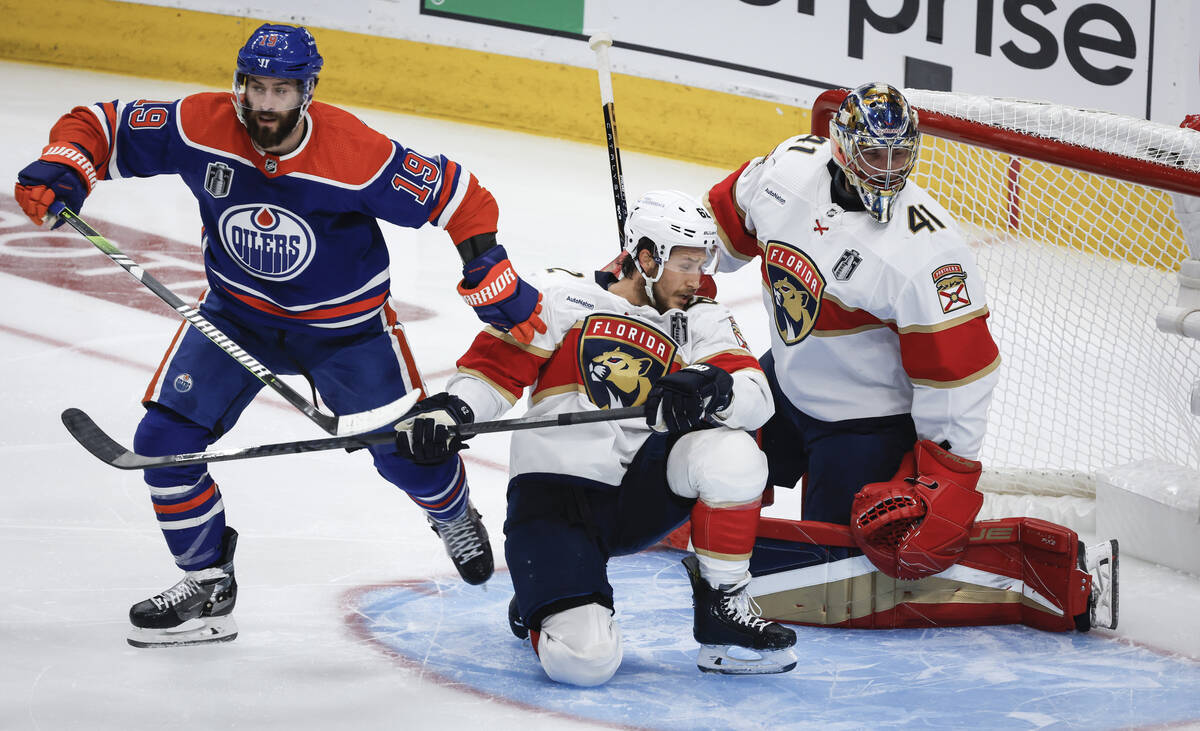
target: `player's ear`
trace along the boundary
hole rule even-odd
[[[638,251],[638,260],[641,266],[641,270],[650,276],[654,276],[657,272],[657,263],[655,262],[653,253],[648,248],[644,248]]]

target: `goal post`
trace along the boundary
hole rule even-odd
[[[1200,416],[1191,412],[1192,390],[1200,380],[1200,340],[1158,330],[1155,315],[1174,303],[1186,276],[1178,274],[1189,258],[1171,193],[1200,196],[1200,132],[1112,114],[1045,103],[922,90],[904,90],[918,114],[923,139],[920,160],[912,177],[953,215],[978,258],[991,312],[990,324],[1003,360],[982,452],[985,490],[1018,494],[1094,496],[1098,478],[1111,471],[1161,473],[1196,475],[1200,486]],[[827,137],[830,121],[847,92],[833,89],[821,95],[813,107],[812,132]]]

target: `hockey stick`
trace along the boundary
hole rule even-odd
[[[395,438],[395,431],[321,439],[270,444],[261,446],[152,457],[144,456],[128,450],[110,437],[84,411],[70,407],[62,413],[62,421],[72,436],[90,453],[111,466],[127,470],[227,461],[391,443]],[[479,434],[645,417],[645,407],[629,407],[616,409],[594,410],[464,424],[457,427],[458,435],[465,437]]]
[[[627,255],[624,249],[624,226],[627,215],[627,207],[617,133],[610,64],[607,50],[614,44],[611,35],[605,32],[593,34],[589,40],[589,47],[595,52],[608,151],[614,203],[618,233],[619,253],[603,270],[619,276],[622,261]]]
[[[366,411],[338,416],[328,414],[320,410],[245,351],[200,314],[196,309],[186,304],[168,288],[145,271],[139,264],[128,257],[86,222],[59,201],[50,206],[50,213],[59,217],[172,308],[185,320],[244,367],[267,386],[271,388],[330,435],[345,436],[371,431],[399,420],[413,405],[417,399],[417,392],[410,393],[395,401]]]

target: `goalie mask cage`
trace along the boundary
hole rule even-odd
[[[1200,417],[1189,413],[1191,385],[1200,379],[1200,341],[1158,331],[1155,315],[1174,300],[1179,266],[1189,255],[1169,191],[1200,195],[1200,133],[1134,118],[1044,103],[905,89],[906,97],[918,110],[922,144],[920,162],[911,177],[953,214],[978,258],[990,307],[990,326],[1002,354],[1001,376],[990,410],[988,430],[980,457],[986,469],[981,489],[1019,494],[1095,496],[1095,478],[1108,470],[1141,465],[1200,474]],[[831,89],[820,96],[813,108],[813,133],[827,138],[829,122],[847,91]]]

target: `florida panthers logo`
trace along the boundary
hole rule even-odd
[[[666,373],[675,357],[677,346],[673,340],[647,323],[627,317],[597,313],[584,319],[579,345],[579,363],[583,386],[590,400],[602,409],[635,406],[644,403],[653,384]]]
[[[274,281],[286,281],[300,274],[311,262],[315,253],[315,238],[309,225],[297,215],[278,206],[267,204],[248,204],[229,208],[222,215],[219,222],[220,236],[227,254],[247,272],[257,277]]]
[[[942,266],[932,271],[932,277],[938,293],[943,312],[947,314],[956,310],[970,306],[971,302],[970,296],[966,286],[967,275],[961,265],[955,263]]]
[[[763,281],[770,289],[774,308],[774,320],[780,336],[785,344],[790,345],[801,341],[812,331],[819,313],[825,280],[812,261],[804,252],[778,241],[772,241],[767,244],[763,265]]]

